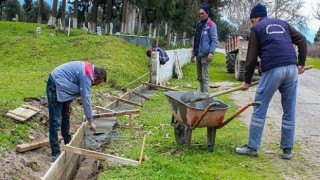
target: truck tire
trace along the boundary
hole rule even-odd
[[[239,81],[243,81],[245,77],[245,61],[242,61],[237,58],[236,57],[235,64],[235,78]]]
[[[234,53],[228,53],[226,57],[226,64],[227,72],[230,73],[234,73],[235,69],[235,57],[236,57]]]

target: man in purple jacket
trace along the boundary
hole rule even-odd
[[[245,146],[236,148],[235,153],[250,156],[258,156],[258,150],[261,145],[261,140],[269,104],[275,92],[279,90],[281,97],[281,103],[283,111],[282,118],[281,137],[280,148],[283,150],[282,159],[292,159],[292,151],[294,144],[295,121],[296,107],[296,103],[298,80],[298,74],[304,73],[304,69],[307,51],[307,42],[305,37],[286,22],[279,19],[267,18],[267,8],[263,5],[259,3],[251,9],[250,19],[253,25],[251,31],[247,53],[245,78],[242,84],[242,90],[247,90],[250,86],[252,78],[257,62],[258,55],[261,60],[262,75],[259,81],[259,85],[256,91],[255,101],[261,101],[261,106],[255,106],[251,119],[248,142]],[[298,58],[294,49],[293,44],[297,46],[299,51]]]
[[[64,144],[68,144],[71,140],[71,136],[69,132],[70,126],[69,122],[70,118],[71,104],[72,100],[81,95],[84,110],[85,114],[90,130],[95,131],[96,127],[92,121],[93,119],[91,101],[91,92],[90,87],[106,82],[106,70],[100,67],[96,67],[88,62],[76,61],[72,61],[67,63],[66,63],[59,66],[53,70],[49,77],[47,84],[48,109],[49,111],[49,137],[51,149],[51,162],[54,162],[60,154],[60,149],[58,141],[58,131],[61,126],[61,133],[64,139]]]

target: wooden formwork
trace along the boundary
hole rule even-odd
[[[76,174],[79,163],[79,159],[80,155],[77,153],[69,151],[62,151],[61,155],[58,158],[51,166],[47,172],[41,179],[46,180],[67,180],[72,179],[75,175]],[[83,123],[77,131],[73,137],[71,141],[67,146],[75,147],[75,149],[80,147],[84,136],[86,125],[86,123]],[[117,108],[115,107],[119,106],[119,101],[115,100],[116,101],[111,102],[106,108],[111,110]],[[122,96],[123,99],[129,99],[135,96],[135,94],[130,91],[129,91]],[[141,85],[133,90],[133,91],[138,92],[145,90],[150,86],[147,85]]]

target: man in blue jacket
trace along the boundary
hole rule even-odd
[[[246,90],[250,87],[251,81],[257,62],[257,55],[261,60],[262,75],[256,92],[255,101],[261,101],[261,106],[255,106],[251,119],[250,129],[248,142],[245,146],[235,148],[236,153],[245,155],[254,156],[258,155],[257,151],[261,145],[261,140],[269,104],[275,92],[279,90],[281,97],[281,101],[283,112],[282,118],[281,137],[280,147],[283,151],[282,158],[287,159],[291,159],[292,155],[292,151],[294,144],[295,121],[296,105],[296,100],[298,81],[298,75],[303,73],[306,59],[307,49],[307,43],[305,37],[286,22],[278,19],[267,18],[267,10],[265,6],[259,3],[251,9],[250,19],[253,24],[251,31],[247,53],[245,79],[242,85],[242,90]],[[298,58],[297,57],[293,44],[297,46],[299,51]]]
[[[196,25],[195,30],[194,41],[194,45],[192,51],[192,58],[193,60],[195,56],[196,58],[197,70],[197,78],[200,83],[200,91],[209,94],[210,90],[209,88],[210,84],[209,74],[210,62],[212,61],[215,51],[217,44],[217,29],[216,25],[209,17],[210,7],[206,5],[200,7],[199,12],[200,20]]]
[[[60,149],[58,141],[58,131],[61,127],[61,134],[64,140],[64,144],[68,144],[71,140],[71,136],[69,132],[70,126],[69,122],[70,118],[71,104],[72,100],[81,95],[84,110],[85,114],[90,130],[95,131],[96,127],[92,121],[93,119],[91,101],[91,86],[94,86],[106,81],[106,71],[104,68],[96,67],[90,63],[86,62],[78,61],[72,61],[67,63],[66,63],[59,66],[53,70],[48,79],[47,84],[48,109],[49,111],[49,137],[51,149],[51,162],[54,162],[60,154]]]

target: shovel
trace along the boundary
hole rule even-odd
[[[216,92],[209,95],[193,98],[181,98],[184,103],[193,103],[195,102],[204,100],[217,96],[229,93],[236,91],[241,90],[242,86],[237,87],[233,88],[227,90]],[[250,87],[257,85],[259,82],[260,81],[256,81],[252,82]]]
[[[185,96],[182,98],[181,98],[184,103],[190,103],[188,102],[192,103],[203,100],[211,98],[217,96],[232,92],[236,91],[241,90],[242,86],[238,86],[240,87],[232,88],[227,90],[221,91],[214,93],[211,94],[207,96],[203,96],[195,98],[184,98],[187,96]],[[255,81],[253,82],[252,82],[250,87],[254,86],[260,83],[258,82],[260,81]],[[306,66],[305,65],[304,70],[308,70],[313,68],[313,66]]]

